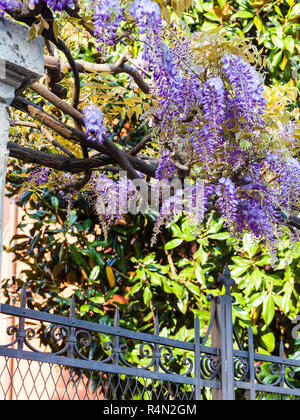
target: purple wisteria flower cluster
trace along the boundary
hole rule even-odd
[[[55,11],[61,11],[68,7],[72,8],[74,4],[74,0],[43,0],[47,5]],[[22,2],[15,0],[0,0],[0,16],[4,16],[3,15],[6,10],[9,11],[22,7]],[[28,3],[33,5],[37,4],[40,0],[29,0]]]
[[[139,194],[133,182],[125,177],[120,179],[116,182],[103,173],[98,175],[93,174],[90,184],[90,190],[89,192],[91,197],[95,212],[97,215],[101,224],[105,235],[107,234],[107,230],[110,224],[114,223],[125,215],[130,207],[131,206],[139,206]]]
[[[257,239],[264,239],[273,250],[276,242],[286,227],[286,216],[299,204],[299,200],[290,185],[297,185],[296,190],[299,191],[299,169],[292,158],[288,162],[283,155],[270,153],[269,146],[264,145],[262,138],[267,132],[268,121],[265,120],[266,102],[262,77],[245,58],[225,49],[214,65],[198,66],[192,37],[186,38],[181,31],[172,26],[164,27],[158,4],[151,0],[135,0],[124,5],[115,0],[108,2],[104,0],[98,3],[98,11],[101,5],[101,11],[96,26],[100,28],[102,21],[106,22],[106,34],[99,28],[99,43],[116,36],[117,27],[128,12],[135,21],[141,36],[143,48],[141,58],[152,78],[152,93],[158,100],[158,105],[147,113],[156,123],[159,129],[159,161],[155,179],[169,181],[176,176],[183,177],[181,168],[194,178],[200,175],[205,181],[205,192],[201,202],[197,202],[197,188],[192,191],[195,215],[188,214],[193,221],[198,220],[199,224],[203,221],[203,215],[213,209],[218,208],[231,234],[239,238],[246,232],[251,232]],[[156,227],[156,233],[163,222],[167,223],[175,215],[176,200],[181,200],[180,194],[176,193],[169,203],[163,203]],[[170,216],[166,217],[165,209],[171,207]],[[291,143],[291,131],[288,139]]]
[[[166,149],[161,154],[158,166],[156,173],[156,179],[160,180],[165,179],[169,180],[176,175],[177,171],[176,167],[172,161],[171,153],[170,150]]]
[[[86,130],[87,135],[89,140],[96,141],[103,144],[103,134],[105,130],[104,122],[102,113],[98,107],[94,105],[89,105],[84,108],[83,112],[84,118],[84,122]]]
[[[4,15],[5,10],[11,11],[17,8],[21,7],[22,3],[16,0],[0,0],[0,17]]]
[[[108,46],[113,45],[113,40],[116,36],[117,30],[121,22],[124,18],[123,13],[123,8],[121,4],[120,0],[99,0],[96,4],[94,16],[95,34],[97,38],[98,48],[100,51],[104,51]]]
[[[148,36],[149,30],[156,34],[160,34],[162,26],[162,22],[159,5],[155,1],[149,0],[135,0],[127,2],[120,0],[97,0],[95,4],[94,23],[99,52],[100,51],[104,53],[108,46],[114,45],[114,39],[117,38],[117,31],[121,23],[126,21],[126,14],[132,17],[135,21],[141,35],[144,35],[146,39]]]
[[[50,8],[51,8],[55,11],[61,11],[68,7],[72,8],[74,3],[73,0],[44,0]],[[33,0],[36,2],[38,2],[38,0]]]
[[[259,117],[264,114],[266,102],[264,95],[264,91],[261,77],[256,71],[254,67],[240,57],[225,55],[223,58],[223,65],[222,69],[224,73],[225,77],[227,77],[233,90],[232,105],[237,113],[238,116],[241,116],[250,124],[261,122]]]
[[[180,168],[184,166],[184,171],[194,178],[200,176],[205,182],[205,192],[200,201],[196,199],[196,188],[193,192],[195,203],[193,207],[197,215],[189,214],[190,220],[202,223],[204,214],[217,209],[225,221],[230,233],[239,240],[245,232],[251,232],[255,238],[265,241],[274,254],[279,241],[287,231],[287,219],[291,212],[300,207],[300,165],[292,155],[288,158],[280,149],[278,145],[283,139],[293,145],[293,129],[282,129],[280,133],[271,127],[273,121],[268,121],[266,114],[266,101],[262,77],[246,59],[228,51],[223,51],[213,65],[198,67],[192,59],[195,52],[192,38],[189,43],[173,30],[167,32],[168,42],[159,39],[155,33],[151,34],[152,40],[145,48],[145,58],[152,71],[153,93],[159,98],[157,107],[152,112],[160,130],[159,135],[160,159],[156,179],[170,179],[176,176],[183,176]],[[161,227],[163,218],[161,213],[157,223]],[[265,138],[271,139],[265,143]]]
[[[127,30],[130,36],[139,37],[140,58],[150,79],[151,92],[154,105],[145,113],[144,118],[152,121],[154,125],[157,159],[156,181],[161,181],[168,185],[175,178],[194,182],[191,192],[191,206],[188,216],[195,225],[201,225],[205,215],[216,212],[223,217],[230,233],[239,240],[245,232],[250,232],[256,238],[265,242],[274,253],[280,240],[288,233],[288,218],[292,212],[300,212],[300,165],[294,152],[297,146],[294,133],[295,126],[285,118],[274,122],[274,114],[268,116],[263,77],[249,61],[249,55],[225,43],[218,51],[218,42],[197,46],[197,35],[185,35],[180,28],[163,22],[159,3],[153,0],[94,0],[92,4],[95,10],[94,21],[96,40],[99,51],[104,52],[117,41],[119,28]],[[110,223],[122,216],[126,203],[121,200],[137,202],[138,194],[131,181],[121,179],[117,182],[102,174],[92,180],[95,210],[103,222]],[[83,110],[85,128],[88,139],[102,144],[105,130],[103,113],[96,105],[88,105]],[[171,221],[181,207],[182,192],[180,188],[162,204],[154,231],[156,235],[162,225]],[[74,0],[43,0],[54,10],[62,10],[67,6],[72,6]],[[18,4],[16,0],[0,0],[0,11],[10,10]],[[47,175],[44,169],[32,174],[37,186]],[[200,178],[203,182],[203,191],[197,182]],[[206,48],[212,48],[212,54],[207,54]],[[115,203],[119,203],[119,209],[114,208]],[[38,0],[30,0],[33,4]]]
[[[162,26],[162,22],[160,9],[159,4],[151,0],[134,0],[129,7],[129,11],[131,15],[135,20],[139,29],[141,34],[147,33],[150,27],[154,34],[160,34]]]
[[[51,169],[46,167],[38,167],[32,171],[28,177],[26,181],[26,184],[29,185],[34,185],[35,187],[39,187],[47,182]]]

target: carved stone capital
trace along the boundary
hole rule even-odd
[[[37,38],[31,41],[27,41],[28,33],[28,28],[3,18],[0,18],[0,102],[10,104],[16,94],[18,94],[25,89],[36,80],[42,77],[44,73],[44,44],[42,38]]]

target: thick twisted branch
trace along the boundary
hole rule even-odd
[[[102,166],[104,166],[102,161],[96,158],[88,159],[71,158],[67,156],[53,153],[44,152],[25,147],[12,142],[8,142],[8,148],[10,157],[14,157],[28,163],[34,163],[43,166],[66,172],[75,173],[85,172],[88,169],[93,170],[98,169]]]
[[[300,230],[300,218],[298,216],[292,215],[291,215],[288,220],[288,222],[291,226],[296,228]]]
[[[117,163],[127,174],[130,179],[136,179],[140,177],[136,171],[137,170],[149,176],[153,177],[155,176],[156,168],[140,159],[125,152],[120,149],[105,135],[103,144],[87,139],[87,138],[84,132],[73,127],[68,126],[47,113],[37,105],[22,97],[18,97],[13,100],[12,106],[30,115],[41,123],[53,130],[58,134],[66,139],[83,145],[107,156],[105,164],[109,164],[113,162]]]
[[[39,83],[35,82],[29,87],[41,96],[47,100],[55,106],[64,112],[68,115],[75,119],[82,125],[84,124],[82,114],[72,106],[67,103],[45,87]]]
[[[84,60],[77,60],[75,61],[79,73],[91,73],[89,72],[116,74],[125,73],[131,76],[143,93],[150,94],[150,87],[145,81],[142,76],[138,71],[138,70],[123,62],[123,60],[114,64],[100,64],[88,62]],[[69,63],[65,62],[61,62],[58,58],[50,56],[45,56],[45,68],[51,70],[55,70],[59,73],[66,69],[67,70],[71,70]]]

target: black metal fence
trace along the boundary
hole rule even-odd
[[[119,313],[116,308],[114,326],[92,323],[75,318],[75,302],[73,297],[69,317],[65,317],[32,310],[26,308],[26,291],[23,287],[20,307],[2,304],[0,313],[16,317],[20,321],[7,328],[6,332],[11,338],[11,343],[0,346],[0,399],[56,399],[81,400],[88,399],[111,400],[189,400],[212,399],[226,400],[241,399],[300,399],[300,389],[294,385],[299,382],[300,368],[300,360],[285,358],[283,344],[280,345],[280,354],[276,356],[254,353],[252,327],[248,328],[248,349],[243,349],[234,328],[232,321],[232,304],[234,300],[230,291],[230,273],[225,271],[223,277],[226,289],[225,294],[211,298],[211,319],[206,333],[202,341],[200,335],[200,321],[196,316],[194,324],[194,342],[186,342],[160,336],[158,318],[154,319],[154,335],[129,330],[120,327]],[[56,351],[43,350],[33,345],[37,329],[33,327],[32,323],[48,325],[52,344],[56,346]],[[269,372],[266,382],[263,378],[262,371]],[[110,337],[107,341],[103,342],[103,337]]]

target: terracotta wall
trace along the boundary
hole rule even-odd
[[[82,378],[82,381],[75,386],[70,382],[68,371],[62,367],[56,366],[52,366],[46,363],[32,362],[28,362],[25,360],[8,359],[0,356],[0,401],[5,399],[12,400],[19,399],[23,400],[52,399],[75,399],[94,398],[90,386],[85,387],[86,378]],[[9,200],[6,196],[5,202],[4,219],[4,231],[3,244],[7,246],[14,235],[17,231],[17,226],[22,217],[22,213],[20,209],[15,206],[13,200]],[[13,262],[13,255],[5,252],[3,252],[1,279],[9,279],[19,274],[22,269],[22,265]],[[7,335],[7,328],[18,323],[17,319],[0,313],[0,345],[7,345],[16,337]],[[39,347],[39,340],[32,339],[31,343],[35,348],[39,348],[46,353],[48,349]],[[5,298],[1,292],[0,303],[5,303]],[[30,327],[34,327],[31,322]]]

